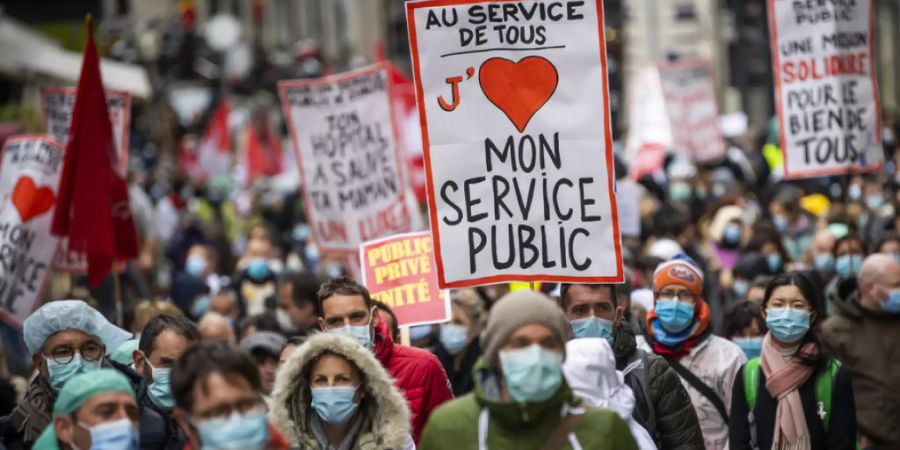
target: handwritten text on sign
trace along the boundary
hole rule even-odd
[[[58,239],[49,232],[56,199],[56,191],[63,162],[64,149],[59,143],[43,135],[27,135],[9,139],[4,146],[0,162],[0,319],[18,328],[24,319],[32,312],[40,298],[49,272],[48,268],[56,251]]]
[[[786,176],[792,178],[817,176],[855,171],[867,171],[879,169],[884,161],[880,138],[879,114],[874,71],[872,32],[872,0],[821,2],[797,2],[785,0],[769,0],[774,65],[776,69],[776,97]]]
[[[312,81],[301,80],[280,82],[279,86],[284,112],[290,126],[300,166],[308,214],[317,245],[326,250],[356,251],[361,243],[373,239],[411,230],[410,214],[404,200],[406,194],[399,149],[393,129],[387,72],[385,66],[377,65],[357,71]]]
[[[372,298],[379,300],[390,306],[397,317],[398,325],[407,326],[444,322],[449,319],[449,299],[448,292],[440,290],[437,282],[431,234],[427,232],[419,232],[400,235],[367,243],[360,247],[360,262],[362,267],[363,281],[371,293]]]
[[[701,61],[685,61],[681,62],[660,64],[659,71],[672,133],[675,153],[700,162],[708,162],[723,158],[725,154],[725,147],[719,128],[719,116],[714,83],[709,66]]]
[[[481,3],[426,0],[406,3],[426,161],[431,220],[436,244],[439,278],[442,287],[458,287],[504,281],[612,281],[622,279],[621,258],[614,195],[612,191],[611,147],[601,1],[486,1]]]

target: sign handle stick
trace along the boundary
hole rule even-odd
[[[115,304],[116,316],[116,324],[120,327],[124,325],[123,322],[122,294],[121,290],[120,279],[120,273],[116,270],[112,271]]]
[[[530,289],[533,291],[537,291],[536,286],[537,285],[533,282],[530,282]]]

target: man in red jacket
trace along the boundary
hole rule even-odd
[[[421,349],[395,344],[384,320],[380,317],[367,289],[349,278],[342,277],[326,281],[318,291],[319,309],[319,323],[323,331],[345,333],[352,336],[363,346],[373,351],[376,357],[396,380],[396,385],[405,394],[411,413],[413,439],[418,442],[421,433],[431,413],[437,406],[453,397],[446,374],[437,358],[431,353]]]

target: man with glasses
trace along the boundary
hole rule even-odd
[[[376,357],[396,381],[396,385],[406,396],[410,408],[414,441],[418,442],[421,433],[431,413],[437,406],[453,397],[447,376],[437,358],[431,353],[421,349],[401,345],[394,342],[386,323],[376,311],[376,307],[366,288],[345,276],[326,281],[320,288],[318,293],[319,309],[319,324],[323,331],[343,333],[353,336],[361,345],[373,351]]]
[[[81,449],[105,449],[138,450],[139,412],[134,392],[128,379],[121,373],[113,369],[99,369],[92,372],[77,375],[64,386],[53,406],[53,421],[40,436],[33,446],[34,450]]]
[[[171,369],[177,360],[190,346],[199,342],[201,338],[197,326],[183,316],[175,316],[163,314],[152,318],[143,329],[137,350],[133,351],[134,372],[127,368],[116,367],[123,371],[138,377],[135,384],[140,407],[141,431],[141,449],[146,450],[181,450],[184,446],[186,438],[171,416],[175,404],[170,385],[170,377]]]
[[[0,440],[8,449],[29,448],[50,423],[53,404],[66,382],[80,374],[95,371],[109,364],[105,357],[108,351],[113,351],[130,338],[131,334],[113,325],[99,312],[80,300],[55,301],[44,305],[25,320],[23,326],[24,340],[27,348],[32,355],[32,363],[39,374],[31,380],[25,397],[11,414],[0,421]]]
[[[174,364],[171,375],[171,387],[176,406],[175,415],[176,420],[189,437],[185,450],[202,449],[206,450],[229,449],[288,449],[288,442],[268,421],[266,405],[262,395],[262,386],[257,368],[250,356],[238,347],[221,342],[198,344],[188,349]]]
[[[646,319],[646,330],[649,343],[656,354],[666,359],[679,376],[691,399],[699,420],[706,449],[722,449],[728,446],[728,412],[730,408],[733,383],[746,359],[742,350],[735,344],[723,338],[713,335],[710,323],[710,310],[703,298],[703,273],[688,255],[679,254],[658,266],[653,275],[654,309],[649,312]]]

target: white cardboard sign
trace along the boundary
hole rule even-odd
[[[660,77],[673,138],[673,153],[687,157],[699,162],[710,162],[724,158],[726,150],[719,126],[719,117],[714,80],[708,64],[696,60],[659,64]]]
[[[290,128],[299,165],[308,218],[316,244],[325,251],[357,252],[363,242],[412,230],[411,214],[405,199],[407,192],[403,169],[403,158],[394,127],[388,73],[385,65],[374,65],[355,71],[314,80],[292,80],[279,82],[281,102]]]
[[[786,0],[768,0],[775,85],[775,94],[786,178],[816,177],[853,172],[879,171],[884,163],[883,158],[873,45],[873,4],[871,0],[828,2],[798,2]]]
[[[623,278],[621,248],[615,201],[602,1],[511,1],[425,0],[406,4],[419,113],[422,127],[430,214],[441,288],[452,288],[510,281],[620,282]]]

